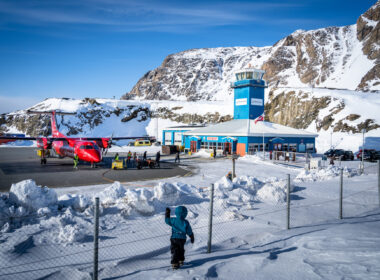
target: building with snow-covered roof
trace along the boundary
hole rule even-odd
[[[204,127],[196,128],[192,128],[182,132],[182,142],[189,151],[196,152],[201,149],[212,150],[215,148],[219,153],[243,155],[257,151],[268,150],[303,152],[315,152],[315,139],[318,135],[313,133],[269,122],[264,121],[264,91],[267,85],[263,79],[264,70],[251,69],[244,69],[235,73],[236,80],[230,85],[234,90],[234,120]]]
[[[162,133],[162,144],[165,145],[173,145],[184,146],[185,144],[185,139],[183,134],[186,132],[196,129],[205,127],[205,125],[200,125],[192,124],[190,125],[184,125],[169,127],[164,129]]]

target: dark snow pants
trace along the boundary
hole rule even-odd
[[[170,240],[171,242],[171,248],[170,246],[172,258],[171,260],[171,264],[178,264],[180,260],[181,261],[184,261],[185,259],[185,255],[184,257],[185,252],[184,247],[186,240],[184,239],[171,238]]]

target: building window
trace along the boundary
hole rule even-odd
[[[312,143],[307,143],[306,146],[306,152],[310,153],[314,152],[314,144]]]
[[[223,150],[223,143],[217,143],[217,149],[219,150]]]
[[[247,79],[252,79],[253,77],[253,73],[251,72],[247,72],[246,75]]]
[[[297,144],[296,143],[292,143],[290,144],[289,145],[289,151],[293,152],[297,152]]]

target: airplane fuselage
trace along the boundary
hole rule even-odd
[[[76,155],[78,156],[79,160],[93,163],[97,163],[102,161],[102,155],[101,150],[95,141],[84,141],[79,139],[71,138],[71,139],[55,141],[51,143],[51,146],[47,143],[46,138],[42,138],[37,141],[38,148],[47,149],[52,148],[56,154],[62,157],[68,157],[72,158]]]

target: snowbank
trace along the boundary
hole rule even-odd
[[[323,169],[309,170],[302,170],[297,176],[294,180],[295,182],[316,181],[320,181],[327,180],[340,176],[340,172],[341,168],[336,166],[330,165],[329,166]],[[354,176],[359,174],[356,170],[345,167],[344,167],[343,171],[343,175],[347,177],[350,177]]]
[[[22,206],[28,209],[36,211],[41,208],[48,207],[56,207],[58,199],[57,200],[57,195],[55,191],[46,187],[37,186],[33,180],[25,180],[18,183],[12,185],[10,190],[9,197],[10,202],[20,206]]]
[[[255,202],[263,202],[273,204],[282,203],[286,201],[286,192],[287,184],[286,180],[281,180],[275,177],[267,178],[262,181],[254,177],[248,176],[242,176],[234,178],[232,182],[224,176],[215,183],[215,197],[221,199],[226,199],[227,202],[236,204],[239,203],[251,204]],[[291,186],[291,191],[293,190],[294,186]]]

